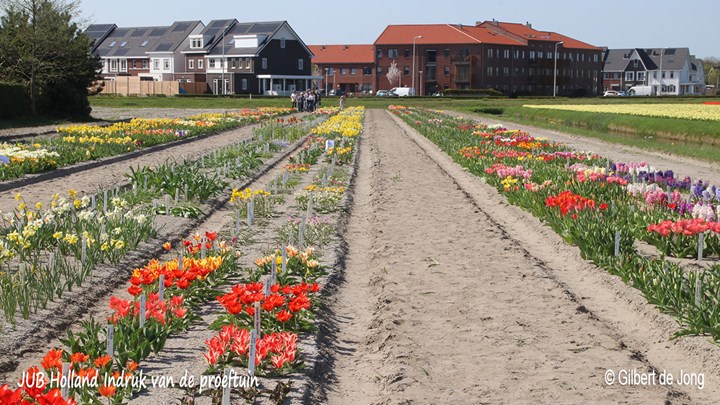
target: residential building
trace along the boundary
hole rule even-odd
[[[312,76],[311,68],[312,53],[286,21],[241,23],[236,20],[216,20],[211,22],[200,33],[189,36],[186,45],[181,51],[185,56],[186,73],[194,72],[198,76],[203,72],[212,94],[267,94],[278,95],[311,88],[312,80],[319,80],[320,76]]]
[[[201,21],[181,21],[175,23],[167,29],[163,36],[156,41],[146,52],[149,57],[150,65],[149,77],[156,81],[166,81],[179,80],[185,82],[190,82],[190,79],[176,79],[175,75],[179,72],[185,72],[185,56],[178,50],[185,47],[189,37],[200,33],[205,27]]]
[[[93,53],[101,58],[101,76],[112,79],[117,76],[139,76],[150,75],[150,59],[147,53],[165,34],[169,27],[119,27],[112,25],[90,25],[86,32],[101,32],[103,27],[111,27],[106,34],[97,41],[93,47]]]
[[[316,67],[316,74],[324,76],[318,86],[322,90],[341,90],[347,93],[372,93],[376,90],[373,85],[375,72],[375,47],[371,44],[363,44],[359,45],[309,45],[310,49],[314,55],[312,62]]]
[[[624,91],[634,86],[652,86],[652,95],[671,95],[704,94],[705,89],[703,64],[695,56],[690,54],[689,48],[653,48],[647,49],[636,48],[632,49],[609,49],[605,51],[603,73],[603,89]]]
[[[417,94],[431,94],[449,89],[475,89],[492,88],[509,95],[553,95],[553,83],[556,83],[555,94],[565,96],[588,96],[597,95],[601,88],[602,49],[558,33],[536,30],[529,24],[506,23],[492,20],[469,25],[436,24],[422,25],[389,25],[374,43],[376,50],[375,89],[388,89],[400,85],[409,86],[415,81]],[[394,60],[397,64],[402,76],[399,83],[390,83],[386,76]]]

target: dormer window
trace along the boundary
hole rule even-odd
[[[200,49],[204,47],[204,43],[202,36],[191,36],[190,39],[190,47],[193,49]]]

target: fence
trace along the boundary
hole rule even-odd
[[[138,77],[118,77],[113,80],[108,80],[100,81],[102,86],[99,94],[132,95],[163,95],[170,96],[182,93],[193,94],[203,94],[207,92],[207,83],[203,82],[199,82],[183,83],[175,81],[146,81],[142,80]]]

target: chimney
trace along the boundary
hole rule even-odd
[[[345,44],[344,49],[349,49],[349,47],[350,46],[346,45]]]
[[[457,28],[461,30],[463,30],[464,27],[463,24],[457,24]]]
[[[532,28],[532,24],[527,21],[526,22],[526,27],[531,28]]]

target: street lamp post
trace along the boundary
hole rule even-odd
[[[420,36],[415,36],[413,39],[413,50],[412,71],[412,78],[411,82],[412,82],[413,95],[415,95],[415,90],[416,92],[415,85],[415,76],[416,56],[416,40],[424,37]]]
[[[222,52],[221,67],[222,71],[221,72],[221,76],[222,94],[224,95],[226,94],[225,77],[225,31],[226,31],[228,27],[226,25],[224,28],[223,26],[222,41]]]
[[[419,94],[422,95],[423,93],[423,79],[422,81],[423,71],[421,70],[419,70],[419,85],[420,89]]]
[[[328,96],[328,74],[329,68],[325,67],[325,96]]]
[[[562,41],[560,42],[555,43],[554,54],[554,61],[553,82],[553,98],[557,97],[556,96],[557,84],[556,86],[557,78],[557,63],[558,45],[562,45],[563,43]]]

